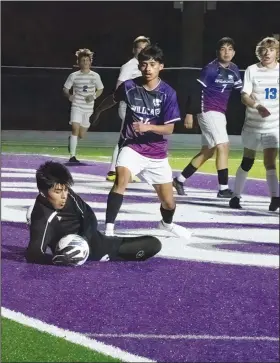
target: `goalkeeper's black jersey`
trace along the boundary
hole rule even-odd
[[[100,233],[97,229],[98,225],[96,217],[90,206],[86,203],[71,189],[69,189],[68,197],[64,208],[60,210],[55,210],[45,197],[40,194],[38,195],[31,215],[30,234],[30,241],[25,256],[27,261],[33,263],[50,264],[52,259],[52,255],[46,252],[48,246],[53,253],[58,242],[63,236],[70,234],[77,234],[83,237],[89,243],[91,259],[99,260],[105,252],[103,250],[108,245],[106,242],[108,238]],[[115,237],[117,245],[119,245],[119,239]],[[115,243],[111,240],[112,245]]]

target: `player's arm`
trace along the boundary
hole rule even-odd
[[[258,112],[263,118],[269,116],[270,112],[263,106],[254,99],[255,98],[250,95],[252,95],[253,87],[252,77],[251,75],[250,68],[247,68],[245,72],[244,77],[243,87],[241,93],[241,100],[243,104],[247,107],[253,108],[257,110]]]
[[[96,233],[98,225],[97,219],[95,215],[95,214],[91,208],[80,196],[73,192],[73,190],[70,190],[71,196],[77,208],[77,210],[76,208],[78,214],[82,215],[82,224],[81,233],[82,237],[89,241],[91,240],[93,235]]]
[[[141,133],[148,132],[152,132],[159,135],[169,135],[173,133],[175,121],[176,122],[180,121],[181,119],[176,93],[174,90],[169,93],[164,101],[162,106],[161,113],[162,121],[163,125],[157,125],[147,124],[140,122],[134,122],[133,127],[135,131]]]
[[[93,122],[91,123],[96,125],[101,113],[117,104],[119,101],[124,100],[125,94],[124,82],[113,94],[104,99],[102,103],[96,108],[92,121]]]
[[[185,111],[184,125],[187,129],[191,129],[193,126],[193,116],[198,114],[201,113],[201,93],[204,86],[197,80],[196,81],[193,86],[190,93],[187,98],[186,106]]]
[[[74,96],[70,94],[70,90],[73,86],[74,78],[73,74],[70,74],[67,79],[64,85],[63,89],[63,93],[66,98],[71,102],[73,101]]]
[[[139,132],[151,132],[152,132],[159,135],[169,135],[173,133],[174,127],[174,123],[170,123],[172,124],[160,125],[142,124],[142,126],[144,126],[145,127],[141,129],[141,127],[140,125]],[[135,131],[137,131],[137,127],[136,126]],[[142,123],[137,123],[140,124]]]
[[[52,257],[50,254],[46,254],[46,250],[49,243],[53,235],[53,230],[50,224],[57,213],[54,211],[50,213],[41,205],[36,202],[31,215],[30,234],[30,240],[27,248],[25,254],[26,261],[29,263],[44,264],[52,264]]]

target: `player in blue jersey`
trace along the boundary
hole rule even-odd
[[[106,216],[106,235],[114,235],[114,223],[123,201],[123,196],[131,176],[141,174],[147,182],[154,187],[161,202],[160,210],[162,217],[159,228],[167,230],[178,236],[189,238],[190,234],[186,229],[173,223],[173,217],[176,207],[173,194],[172,179],[172,170],[167,159],[167,140],[165,136],[173,133],[174,123],[180,121],[180,113],[175,90],[159,78],[159,73],[164,67],[162,50],[156,46],[147,46],[138,55],[139,66],[142,76],[122,83],[113,95],[109,96],[95,111],[93,122],[97,121],[101,112],[111,107],[120,101],[124,101],[127,105],[120,143],[120,151],[116,166],[116,180],[108,196]]]
[[[234,41],[230,38],[225,37],[220,40],[217,45],[217,58],[202,69],[200,76],[196,83],[193,93],[188,99],[186,114],[184,122],[186,128],[192,128],[193,122],[193,115],[197,114],[199,124],[202,134],[202,147],[200,151],[185,168],[180,175],[173,179],[173,185],[180,196],[185,194],[183,183],[201,167],[207,160],[213,156],[216,150],[216,166],[218,175],[219,189],[217,196],[221,198],[232,198],[232,192],[228,186],[228,164],[229,142],[226,126],[227,121],[225,115],[229,98],[233,89],[241,90],[242,84],[238,67],[231,61],[235,54],[235,46]]]

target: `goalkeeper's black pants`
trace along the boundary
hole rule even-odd
[[[147,236],[127,237],[108,237],[104,235],[99,232],[98,231],[94,238],[92,238],[90,248],[90,255],[89,259],[97,261],[102,259],[106,259],[106,256],[108,256],[108,260],[113,261],[143,261],[155,255],[160,251],[162,246],[160,241],[156,237],[145,235]]]

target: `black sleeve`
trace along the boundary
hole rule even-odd
[[[192,87],[187,98],[186,107],[186,114],[189,114],[196,115],[200,113],[201,113],[201,100],[202,90],[203,86],[197,81],[196,80]]]
[[[25,253],[25,257],[28,263],[47,264],[52,264],[52,255],[46,254],[46,250],[49,243],[52,238],[52,229],[50,225],[51,222],[57,213],[53,211],[36,201],[31,215],[30,234],[30,239],[29,244]]]
[[[113,98],[115,102],[125,101],[126,97],[125,86],[125,82],[123,82],[115,91],[113,95]]]
[[[95,214],[91,208],[87,203],[83,201],[84,200],[71,190],[70,192],[73,199],[76,204],[78,211],[81,213],[83,221],[82,222],[82,237],[86,239],[88,241],[90,241],[92,237],[96,232],[98,227],[97,219],[95,215]]]

